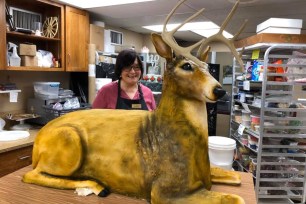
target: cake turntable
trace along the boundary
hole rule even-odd
[[[12,130],[29,130],[32,126],[29,124],[27,124],[26,125],[25,120],[32,119],[40,117],[39,115],[35,114],[8,114],[7,113],[6,118],[10,120],[19,122],[19,124],[17,124],[11,127]]]

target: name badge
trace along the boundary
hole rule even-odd
[[[141,104],[132,104],[132,109],[141,109]]]

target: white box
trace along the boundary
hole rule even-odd
[[[256,32],[258,33],[263,30],[270,27],[285,28],[289,28],[300,29],[302,28],[303,20],[301,19],[294,19],[276,18],[269,18],[269,19],[265,21],[258,25],[257,24],[257,28]]]
[[[272,33],[287,34],[301,34],[301,29],[297,28],[289,28],[273,27],[269,27],[265,29],[264,29],[259,32],[257,32],[257,34],[264,33]]]

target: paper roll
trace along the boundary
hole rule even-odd
[[[95,84],[95,76],[96,78],[95,69],[96,69],[95,64],[89,64],[88,67],[88,93],[89,103],[92,104],[92,102],[93,102],[96,95]]]
[[[88,53],[89,51],[88,56],[88,60],[89,62],[87,63],[91,64],[95,64],[95,62],[96,54],[95,56],[96,50],[96,44],[88,44]]]
[[[94,64],[89,64],[88,69],[88,76],[91,77],[96,77],[96,65]]]
[[[88,96],[89,100],[88,100],[90,104],[92,104],[95,98],[96,93],[95,88],[95,61],[96,54],[95,56],[96,50],[96,45],[94,44],[88,44],[88,80]]]
[[[88,93],[89,103],[92,104],[94,100],[96,95],[95,84],[95,77],[89,77],[88,80]]]

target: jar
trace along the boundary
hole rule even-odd
[[[250,114],[251,116],[251,112],[246,110],[242,110],[242,120],[249,121],[251,121]]]
[[[251,122],[251,129],[255,131],[256,131],[255,128],[255,126],[260,124],[260,117],[259,116],[251,115],[250,114]]]
[[[239,92],[238,94],[239,100],[242,104],[243,103],[245,102],[245,98],[246,94],[244,92]]]
[[[248,135],[247,134],[243,134],[241,137],[241,143],[246,146],[248,146]]]
[[[243,154],[242,157],[242,165],[245,167],[249,167],[250,160],[249,155]]]
[[[242,110],[242,125],[244,125],[246,127],[250,127],[251,123],[251,119],[250,117],[251,113],[250,111]]]
[[[257,161],[257,159],[252,159],[249,165],[249,171],[251,174],[252,172],[255,177],[256,175]]]
[[[254,95],[250,94],[246,94],[245,97],[245,102],[248,104],[252,104],[254,99]]]
[[[242,114],[241,110],[236,110],[235,108],[234,113],[234,118],[237,123],[242,123]]]

